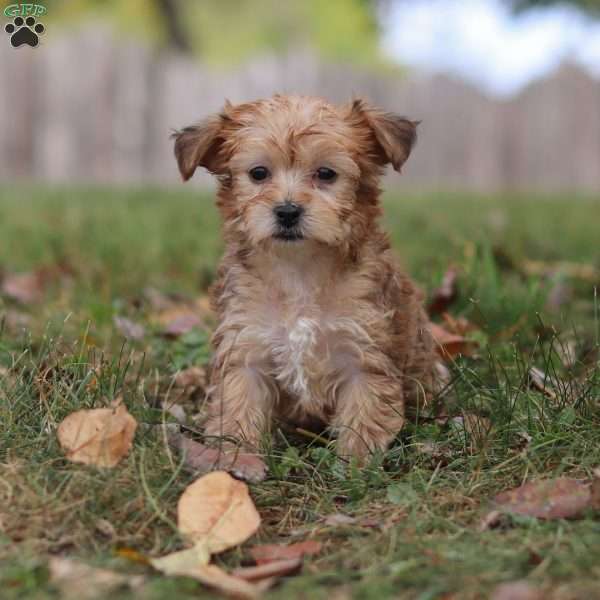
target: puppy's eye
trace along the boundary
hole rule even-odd
[[[254,181],[259,182],[263,181],[268,178],[270,174],[269,170],[265,167],[261,166],[258,166],[250,169],[249,174],[250,178]]]
[[[316,176],[320,181],[327,182],[332,182],[336,178],[337,174],[334,170],[326,167],[320,167],[316,172]]]

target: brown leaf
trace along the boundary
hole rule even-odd
[[[132,589],[137,589],[144,583],[144,577],[120,574],[111,570],[96,568],[68,558],[52,557],[48,564],[51,583],[61,591],[61,598],[77,600],[89,600],[96,598],[105,597],[119,588],[128,587]]]
[[[113,320],[116,328],[126,339],[138,341],[144,338],[145,334],[145,328],[140,324],[136,323],[125,317],[115,316]]]
[[[451,267],[445,272],[440,286],[433,292],[431,301],[428,307],[428,311],[430,315],[438,314],[444,312],[456,300],[457,294],[457,284],[458,269]]]
[[[210,565],[201,565],[185,573],[180,574],[190,576],[215,589],[225,594],[236,598],[253,600],[261,595],[262,589],[246,580],[227,573],[216,565],[208,564]]]
[[[143,289],[142,296],[143,301],[146,302],[153,311],[162,311],[172,307],[174,303],[172,299],[157,289],[149,286]]]
[[[201,320],[196,311],[186,305],[176,305],[162,311],[152,319],[160,327],[161,333],[165,336],[174,338],[179,337],[187,333],[193,329],[201,325]]]
[[[260,594],[260,588],[244,580],[228,574],[217,566],[208,564],[210,556],[205,547],[201,547],[197,544],[193,548],[173,553],[161,558],[151,560],[152,566],[167,575],[174,576],[185,576],[193,578],[228,595],[238,598],[247,599],[257,598]]]
[[[287,560],[317,554],[321,551],[322,543],[315,540],[305,540],[307,541],[287,545],[273,544],[269,544],[253,546],[250,550],[250,554],[259,565],[265,564],[275,561]]]
[[[464,317],[454,317],[445,311],[441,316],[444,321],[446,330],[450,333],[463,336],[470,332],[477,330],[479,328]]]
[[[44,284],[43,279],[39,273],[19,273],[5,276],[2,282],[1,293],[11,299],[26,305],[38,302],[43,299]]]
[[[201,542],[211,555],[220,552],[244,542],[257,531],[261,521],[260,517],[249,494],[246,484],[232,478],[227,472],[219,471],[201,477],[185,489],[178,503],[178,528],[185,537],[197,544]]]
[[[78,411],[71,414],[62,421],[57,430],[58,439],[69,460],[101,467],[114,467],[130,450],[137,426],[137,422],[129,413],[124,404],[120,404],[114,408],[104,408]]]
[[[235,569],[232,573],[235,576],[248,581],[256,581],[268,578],[285,576],[298,572],[302,566],[302,557],[292,558],[272,561],[259,564],[259,566],[249,567],[243,567]]]
[[[212,448],[190,439],[170,427],[167,431],[167,437],[170,445],[179,451],[184,455],[184,464],[187,469],[199,475],[213,471],[226,471],[232,473],[236,478],[255,483],[264,480],[267,473],[267,467],[259,456],[233,450],[226,451],[220,448]]]
[[[493,591],[490,600],[543,600],[546,596],[542,591],[535,588],[529,583],[525,581],[515,581],[498,585]]]
[[[530,367],[528,374],[531,387],[540,391],[553,400],[556,400],[556,394],[552,384],[553,380],[551,376],[547,375],[543,371],[536,367]]]
[[[438,324],[430,323],[429,325],[438,353],[442,358],[451,359],[459,355],[472,356],[477,346],[475,341],[467,339],[462,336],[450,333]]]
[[[517,488],[500,493],[494,499],[495,508],[504,512],[530,516],[550,520],[564,518],[571,518],[579,516],[591,504],[591,496],[590,485],[576,479],[562,477],[562,478],[543,480],[527,483]]]
[[[481,532],[494,528],[500,524],[502,520],[503,515],[502,511],[496,510],[492,510],[485,515],[482,519],[477,530]]]
[[[578,399],[582,392],[582,384],[576,380],[572,379],[565,381],[545,373],[540,369],[536,367],[531,367],[528,372],[529,383],[531,387],[541,392],[554,402],[561,398],[568,403],[573,403]]]

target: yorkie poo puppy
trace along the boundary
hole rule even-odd
[[[277,95],[272,98],[233,106],[227,102],[222,112],[175,133],[175,153],[183,180],[188,180],[199,166],[216,175],[218,185],[217,203],[221,213],[226,248],[212,293],[219,324],[215,333],[206,435],[236,440],[247,450],[256,450],[273,417],[299,422],[319,419],[337,433],[337,454],[364,462],[373,451],[384,451],[403,426],[407,405],[425,402],[434,388],[436,371],[432,339],[420,292],[395,264],[387,235],[380,229],[379,178],[388,162],[399,172],[416,140],[416,122],[373,108],[359,99],[339,107],[319,98]]]

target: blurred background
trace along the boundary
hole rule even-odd
[[[422,121],[420,143],[395,185],[406,189],[483,191],[548,191],[597,193],[600,189],[600,0],[288,0],[57,0],[44,3],[48,13],[37,18],[47,27],[37,47],[11,47],[6,32],[0,46],[0,179],[7,181],[175,184],[178,179],[169,133],[220,108],[225,98],[236,102],[283,92],[321,95],[342,102],[355,95]]]

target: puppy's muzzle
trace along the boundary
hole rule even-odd
[[[276,205],[273,209],[278,229],[275,235],[278,239],[293,240],[301,239],[303,237],[299,226],[302,215],[304,211],[303,207],[293,202],[287,202]]]

